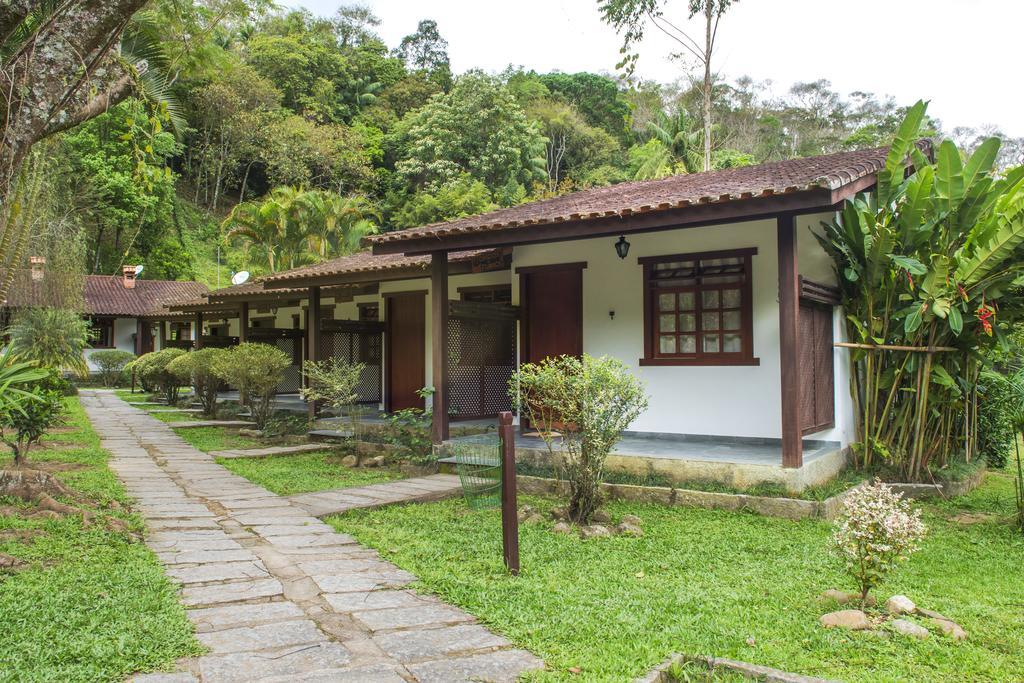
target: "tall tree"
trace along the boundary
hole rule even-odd
[[[703,80],[704,170],[712,170],[712,105],[714,84],[711,66],[720,18],[735,0],[688,0],[689,20],[699,15],[703,18],[704,28],[703,46],[684,30],[665,17],[665,8],[672,0],[599,0],[599,6],[604,20],[625,36],[623,52],[627,53],[632,46],[643,39],[648,22],[691,54],[703,68]],[[634,54],[628,54],[621,64],[631,75],[638,56]]]
[[[146,4],[147,0],[72,0],[58,4],[39,0],[18,0],[4,3],[0,13],[0,35],[4,40],[3,66],[0,70],[0,106],[3,110],[0,140],[0,270],[6,271],[21,264],[11,261],[10,245],[18,238],[7,228],[18,224],[10,219],[18,210],[18,202],[11,196],[15,180],[32,145],[42,139],[95,117],[129,94],[133,83],[148,65],[143,62],[130,64],[116,51],[121,35],[133,14]],[[4,296],[10,281],[5,271],[0,278],[0,299]]]
[[[448,42],[440,34],[436,20],[425,19],[419,22],[416,33],[405,36],[395,51],[396,56],[402,58],[410,70],[426,72],[441,88],[447,91],[451,86],[452,79],[448,51]]]

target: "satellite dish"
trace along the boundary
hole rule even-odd
[[[233,285],[240,285],[244,283],[248,280],[250,276],[250,272],[242,270],[236,273],[231,277],[231,281]]]
[[[144,269],[144,266],[140,264],[135,267],[135,272],[136,276],[141,275]]]

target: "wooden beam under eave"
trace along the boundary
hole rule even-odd
[[[322,313],[321,308],[321,287],[309,287],[307,322],[307,359],[312,362],[320,361],[320,337]],[[316,401],[308,401],[308,408],[310,420],[315,419],[318,407]]]
[[[799,468],[803,465],[802,448],[802,434],[800,422],[800,386],[799,286],[796,223],[794,214],[786,214],[778,216],[777,223],[779,299],[780,334],[781,400],[782,466],[789,468]]]
[[[449,310],[448,305],[449,266],[447,252],[439,251],[431,254],[431,325],[432,375],[434,392],[432,398],[432,421],[431,434],[433,444],[441,444],[449,438],[448,394],[448,356],[447,347]]]

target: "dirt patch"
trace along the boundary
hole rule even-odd
[[[987,523],[999,520],[999,516],[991,513],[975,513],[961,512],[949,518],[949,521],[964,526]]]
[[[41,470],[47,472],[60,472],[77,471],[86,469],[90,466],[82,463],[73,463],[49,461],[32,462],[33,469]]]
[[[52,427],[46,431],[52,434],[62,434],[75,432],[79,431],[79,427],[64,425],[66,426],[60,426]]]
[[[17,558],[0,552],[0,571],[16,571],[22,567],[25,563]]]
[[[40,529],[9,529],[0,532],[0,542],[9,542],[13,541],[22,542],[30,541],[34,538],[45,533]]]

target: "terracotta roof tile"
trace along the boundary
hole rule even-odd
[[[408,268],[430,268],[430,255],[408,256],[400,254],[376,255],[367,250],[316,264],[302,267],[269,276],[264,279],[264,283],[283,283],[288,281],[308,278],[360,273],[375,273]],[[449,253],[449,261],[454,262],[468,261],[487,254],[498,253],[492,249],[481,249],[479,250],[458,251]]]
[[[134,288],[125,288],[121,276],[85,275],[84,280],[85,313],[95,315],[107,315],[129,317],[164,314],[166,304],[185,299],[197,298],[207,292],[207,287],[200,283],[187,281],[150,280],[136,279]],[[33,280],[28,269],[19,271],[3,305],[16,308],[45,305],[46,300],[45,281]]]
[[[697,204],[725,202],[819,189],[835,190],[883,169],[888,147],[870,149],[788,160],[752,166],[673,176],[657,180],[628,182],[610,186],[590,189],[459,219],[375,235],[364,240],[370,245],[482,231],[507,230],[523,226],[572,221],[583,221],[609,216],[624,216],[661,210],[678,209]]]

